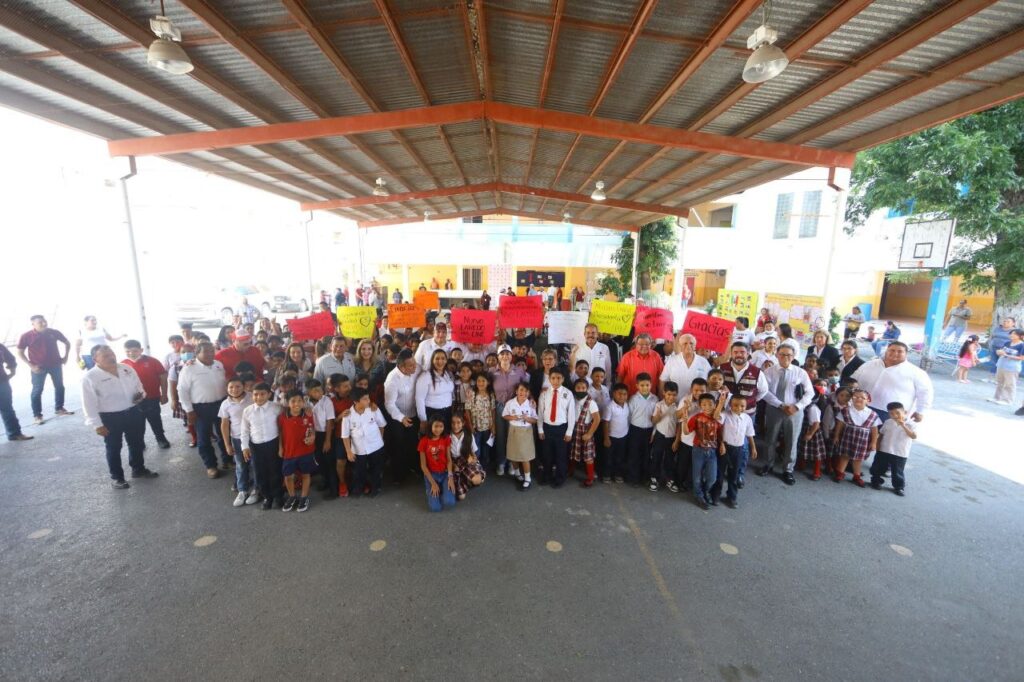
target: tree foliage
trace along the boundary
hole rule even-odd
[[[639,234],[640,248],[637,269],[641,291],[649,291],[653,281],[665,276],[673,268],[677,255],[678,231],[675,218],[665,217],[657,221],[644,225]],[[600,295],[612,293],[621,298],[629,296],[632,290],[632,272],[634,241],[629,233],[623,235],[621,246],[615,252],[612,257],[615,270],[604,277],[596,292]]]
[[[961,276],[965,291],[995,290],[996,308],[1020,309],[1024,302],[1024,100],[1019,100],[903,138],[861,153],[854,169],[846,217],[849,232],[862,225],[871,213],[880,209],[913,207],[913,213],[956,219],[956,243],[949,266],[949,274]]]

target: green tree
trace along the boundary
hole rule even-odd
[[[855,231],[873,211],[884,208],[913,206],[913,213],[956,219],[955,245],[948,268],[949,274],[962,276],[963,286],[968,292],[994,290],[994,319],[1010,316],[1024,320],[1024,100],[1019,100],[885,144],[859,154],[854,170],[847,212],[848,231]]]
[[[641,228],[639,237],[640,247],[637,269],[641,294],[649,292],[653,281],[665,276],[673,267],[677,256],[678,228],[674,217],[665,217],[659,220],[645,225]],[[600,296],[611,292],[620,298],[630,296],[632,289],[632,273],[633,255],[635,242],[629,232],[623,235],[621,246],[613,254],[612,259],[615,269],[602,280],[597,291]]]

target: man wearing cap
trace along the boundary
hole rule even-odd
[[[416,352],[415,357],[416,363],[421,371],[428,371],[432,355],[434,351],[439,349],[444,351],[446,355],[450,355],[452,349],[459,345],[448,340],[448,326],[443,322],[439,322],[435,324],[433,338],[424,340],[420,343]]]
[[[498,416],[502,414],[505,402],[514,398],[517,386],[521,383],[529,381],[528,374],[520,368],[516,367],[512,364],[513,354],[510,346],[504,344],[497,348],[498,356],[498,366],[490,371],[496,402],[496,408]],[[505,419],[498,418],[495,425],[495,450],[496,472],[499,476],[504,474],[506,469],[506,446],[508,423]]]
[[[262,353],[256,348],[251,345],[252,338],[249,332],[241,331],[236,334],[232,345],[216,353],[215,359],[220,362],[224,369],[227,381],[235,377],[235,368],[239,363],[244,361],[250,363],[254,368],[256,377],[263,377],[265,360]]]

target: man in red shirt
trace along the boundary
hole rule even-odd
[[[624,355],[618,366],[618,375],[621,382],[626,384],[630,396],[637,392],[636,377],[642,373],[648,373],[652,379],[652,392],[657,394],[659,378],[664,367],[663,361],[660,355],[652,350],[653,340],[649,334],[644,333],[637,336],[635,341],[634,348]]]
[[[253,365],[255,377],[263,377],[265,360],[260,350],[251,345],[252,338],[249,333],[239,332],[234,339],[233,345],[223,349],[216,353],[215,359],[223,365],[225,372],[226,379],[230,380],[236,376],[235,371],[237,364],[244,361]]]
[[[141,343],[136,340],[127,340],[124,346],[127,357],[122,363],[134,369],[142,384],[146,396],[137,406],[149,423],[158,444],[163,449],[169,448],[170,444],[165,436],[161,414],[161,405],[166,404],[168,400],[167,372],[160,361],[143,353]]]
[[[41,315],[35,315],[30,318],[33,327],[21,336],[17,346],[19,357],[30,366],[32,383],[31,402],[35,425],[44,423],[42,411],[42,395],[44,390],[46,377],[49,375],[54,385],[55,397],[55,415],[62,416],[74,414],[64,408],[65,390],[63,379],[63,365],[67,362],[71,345],[64,335],[57,330],[49,328],[45,317]],[[58,342],[64,344],[64,353],[60,353],[57,346]]]

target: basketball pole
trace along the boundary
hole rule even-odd
[[[924,341],[920,365],[925,371],[929,371],[933,365],[942,334],[943,322],[945,315],[947,303],[951,286],[951,277],[945,274],[934,278],[931,289],[928,309],[925,320],[924,335]]]

